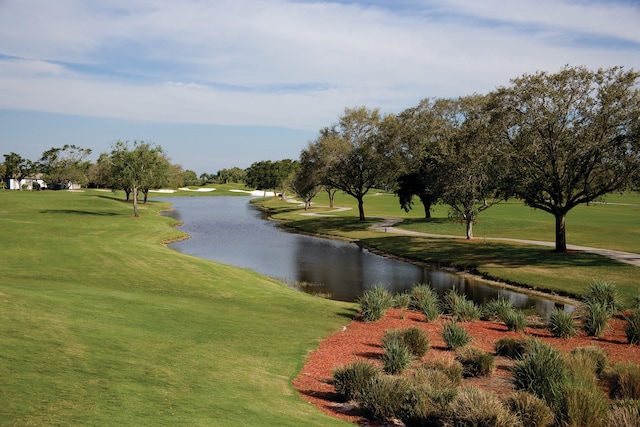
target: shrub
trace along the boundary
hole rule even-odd
[[[454,321],[447,323],[443,325],[443,334],[442,332],[443,339],[449,350],[454,350],[457,348],[462,347],[468,344],[471,341],[468,331]]]
[[[474,346],[468,345],[456,350],[456,354],[455,359],[460,362],[463,368],[463,375],[466,377],[472,377],[485,376],[491,373],[494,367],[494,358],[493,354],[484,351]]]
[[[603,335],[608,327],[609,320],[612,314],[607,306],[601,302],[591,301],[585,304],[585,310],[583,322],[583,326],[588,335],[591,336],[599,337]]]
[[[526,318],[523,312],[519,310],[512,309],[507,311],[503,315],[502,320],[510,331],[523,332],[527,325]]]
[[[612,406],[610,426],[621,427],[635,427],[640,426],[640,401],[624,400],[622,401],[616,401]]]
[[[575,321],[571,312],[567,312],[563,310],[559,309],[554,309],[551,313],[549,321],[549,328],[552,333],[555,337],[565,338],[572,337],[576,335]]]
[[[453,315],[456,310],[456,307],[465,301],[467,299],[454,288],[451,288],[443,297],[443,309],[445,313]]]
[[[381,373],[379,368],[365,361],[357,360],[348,365],[336,368],[333,373],[334,388],[339,395],[347,401],[356,400],[362,395],[363,391],[367,389],[374,380],[379,377]]]
[[[456,396],[449,405],[447,425],[455,427],[459,426],[490,427],[512,427],[518,425],[518,420],[515,414],[510,411],[500,400],[495,394],[478,388],[470,387],[464,387],[458,392]]]
[[[620,307],[620,303],[618,293],[614,284],[601,280],[594,280],[589,286],[586,294],[584,298],[585,303],[598,303],[604,305],[607,311],[612,315],[618,311]]]
[[[393,307],[399,309],[405,310],[410,307],[412,297],[409,293],[405,292],[401,293],[393,296]]]
[[[399,374],[411,364],[413,360],[413,357],[408,347],[403,343],[397,340],[391,340],[383,345],[384,352],[382,356],[383,370],[387,373],[392,375]]]
[[[425,315],[426,322],[434,322],[440,317],[441,313],[439,301],[436,295],[434,294],[433,298],[428,297],[424,297],[421,301],[419,307],[420,312]]]
[[[557,417],[561,419],[563,426],[572,427],[580,427],[584,426],[595,427],[608,427],[610,419],[609,403],[604,393],[597,387],[573,384],[569,384],[565,389],[562,398],[560,411]]]
[[[494,348],[497,355],[507,357],[511,359],[517,359],[521,357],[525,354],[527,346],[528,340],[524,338],[502,337],[494,344]]]
[[[358,298],[361,309],[362,320],[367,322],[380,320],[384,315],[386,310],[391,307],[393,303],[393,299],[390,293],[386,289],[379,285],[375,285],[375,286],[364,292],[364,294]]]
[[[417,327],[409,327],[409,328],[389,330],[386,331],[383,337],[383,347],[392,341],[396,341],[405,345],[413,356],[420,358],[426,354],[430,348],[430,342],[429,337],[425,331]]]
[[[446,407],[457,394],[457,389],[444,371],[433,369],[424,369],[420,368],[413,372],[411,379],[412,387],[410,387],[404,399],[403,408],[399,417],[407,426],[415,425],[424,426],[438,425],[446,410]]]
[[[410,381],[406,377],[388,376],[384,375],[375,379],[359,398],[359,402],[361,407],[369,418],[376,421],[383,421],[395,418],[402,412],[403,404],[407,393],[411,385]]]
[[[567,368],[562,358],[561,353],[551,346],[536,339],[531,339],[527,346],[527,351],[520,360],[516,361],[513,367],[513,379],[516,389],[530,392],[545,401],[551,408],[555,408],[559,405],[562,395],[562,393],[567,381]]]
[[[629,345],[630,344],[640,345],[640,309],[635,309],[629,316],[625,316],[627,323],[625,327],[625,331]]]
[[[554,414],[547,404],[541,399],[530,393],[522,391],[518,391],[509,397],[507,401],[507,405],[513,413],[515,413],[523,426],[548,427],[554,423]]]
[[[598,375],[607,367],[608,363],[608,357],[605,351],[600,347],[596,345],[592,345],[587,347],[579,347],[572,349],[568,356],[572,357],[578,354],[583,356],[592,360],[595,368],[595,374]]]
[[[508,311],[513,309],[513,305],[506,298],[500,297],[486,303],[482,308],[482,318],[485,320],[491,320],[493,321],[501,319],[503,314]]]
[[[640,400],[640,365],[629,363],[614,364],[612,368],[602,374],[609,383],[610,393],[613,398],[624,399]]]
[[[455,387],[461,384],[463,376],[463,368],[461,363],[455,359],[445,358],[435,358],[424,362],[416,371],[415,375],[419,376],[420,371],[431,371],[431,370],[443,372]]]
[[[416,310],[421,310],[422,301],[426,299],[433,299],[438,300],[438,297],[434,290],[427,284],[416,284],[411,290],[410,295],[411,293],[412,301],[410,307]]]
[[[445,296],[444,299],[445,311],[450,314],[458,320],[463,322],[477,320],[482,316],[482,309],[471,300],[467,300],[464,296],[459,294],[455,289],[451,289]]]
[[[597,364],[596,359],[586,352],[579,351],[575,352],[572,352],[565,356],[565,363],[567,367],[567,377],[570,383],[584,387],[596,387],[597,377],[596,379]]]

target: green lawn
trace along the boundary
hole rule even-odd
[[[507,237],[548,241],[554,241],[554,219],[552,215],[529,208],[517,201],[498,204],[483,212],[474,228],[475,241],[465,240],[465,225],[449,220],[446,206],[436,206],[429,221],[421,218],[424,213],[420,204],[408,213],[400,209],[396,197],[391,194],[373,191],[365,199],[365,212],[368,219],[364,222],[358,221],[356,199],[344,194],[336,195],[335,206],[350,207],[350,210],[329,212],[327,197],[323,194],[313,200],[316,204],[311,212],[329,216],[301,216],[302,209],[294,204],[267,198],[265,202],[276,218],[288,221],[290,226],[309,232],[333,235],[358,240],[367,246],[389,253],[442,266],[454,266],[507,282],[560,294],[580,296],[593,279],[608,280],[617,286],[627,306],[639,295],[638,267],[620,263],[597,255],[582,253],[558,254],[546,247],[491,241],[490,237]],[[579,206],[570,212],[567,219],[568,243],[640,253],[640,193],[629,193],[624,195],[607,195],[606,202]],[[411,237],[377,233],[367,229],[381,217],[393,217],[404,218],[401,228],[437,234],[456,235],[461,239]]]
[[[174,252],[160,244],[162,240],[176,238],[182,233],[170,227],[174,221],[157,213],[168,204],[152,203],[141,206],[141,218],[134,218],[130,204],[114,199],[112,194],[89,191],[82,193],[0,191],[0,239],[3,248],[0,269],[0,375],[3,381],[0,391],[0,425],[257,426],[346,425],[329,417],[302,400],[291,386],[307,355],[321,339],[348,322],[355,311],[354,305],[318,299],[292,290],[269,278]]]

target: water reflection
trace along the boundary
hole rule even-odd
[[[376,285],[383,285],[393,292],[403,292],[418,283],[428,283],[441,295],[453,287],[476,302],[481,303],[500,297],[508,299],[517,308],[535,308],[541,315],[548,315],[556,305],[553,301],[486,285],[452,273],[427,268],[374,254],[352,243],[286,232],[272,222],[263,219],[261,212],[250,205],[247,197],[183,197],[167,199],[175,208],[165,214],[185,223],[180,228],[192,237],[188,240],[172,243],[170,247],[180,252],[255,271],[289,283],[304,282],[314,284],[311,291],[329,295],[333,299],[344,301],[355,301],[366,290]]]

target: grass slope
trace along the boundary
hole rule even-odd
[[[158,209],[168,206],[156,202],[141,206],[141,218],[133,218],[131,205],[115,199],[108,193],[32,192],[2,191],[0,197],[2,260],[0,267],[0,377],[4,378],[0,394],[0,425],[225,425],[232,426],[279,425],[346,425],[325,415],[298,397],[290,381],[299,372],[306,354],[317,345],[318,340],[347,323],[354,312],[354,306],[310,297],[257,274],[179,254],[161,245],[161,240],[179,237],[181,232],[170,227],[174,220],[158,215]]]

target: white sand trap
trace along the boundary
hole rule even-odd
[[[169,189],[159,189],[155,190],[149,190],[149,192],[158,193],[175,193],[176,191],[177,190]]]
[[[179,190],[183,191],[202,192],[211,192],[217,190],[214,188],[205,188],[191,189],[184,187],[183,188],[179,188]]]
[[[254,196],[265,196],[265,192],[262,190],[254,190],[252,191],[244,190],[233,189],[228,191],[233,192],[239,192],[248,194]],[[275,196],[275,192],[266,192],[266,196]]]

